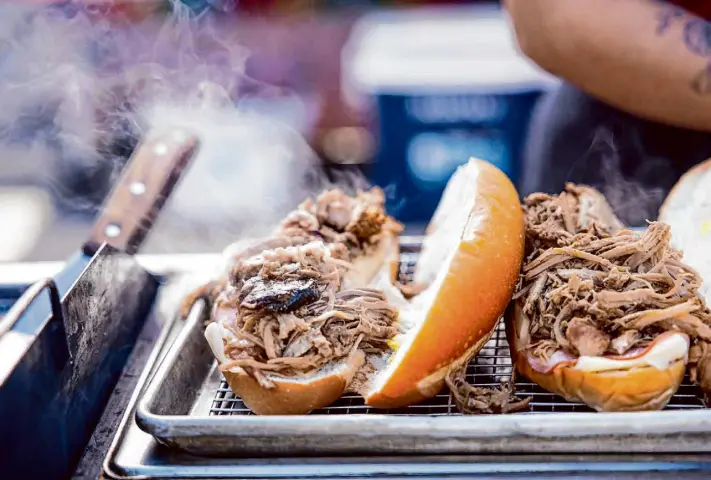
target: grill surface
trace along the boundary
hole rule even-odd
[[[502,323],[499,323],[493,336],[469,366],[467,372],[467,380],[474,385],[484,387],[498,387],[501,381],[510,379],[512,368],[508,345]],[[434,416],[459,414],[451,395],[446,388],[439,395],[422,403],[399,409],[387,410],[374,409],[364,405],[362,398],[354,394],[347,394],[331,406],[314,411],[311,415],[328,414],[357,414],[424,415]],[[583,404],[570,402],[545,390],[524,378],[518,377],[515,384],[517,393],[521,398],[532,397],[529,410],[517,414],[568,412],[588,412],[593,410]],[[223,379],[216,391],[210,410],[210,415],[252,415],[251,411],[231,391]],[[698,386],[692,385],[687,376],[678,391],[665,409],[670,410],[695,409],[705,408]],[[411,279],[417,256],[417,246],[403,246],[400,268],[400,276],[403,281]]]

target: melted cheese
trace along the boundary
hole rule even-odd
[[[662,370],[667,368],[677,361],[683,359],[685,362],[688,356],[689,344],[689,338],[684,334],[675,334],[662,339],[653,345],[648,352],[641,356],[636,358],[626,359],[613,359],[597,356],[581,356],[573,368],[577,370],[598,372],[616,370],[625,370],[637,367],[651,366],[656,368]]]

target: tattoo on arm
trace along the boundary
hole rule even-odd
[[[685,44],[690,51],[695,54],[706,58],[711,57],[711,23],[698,18],[694,18],[687,21],[684,26],[683,34]]]
[[[676,20],[683,18],[685,11],[679,7],[671,6],[663,6],[660,11],[658,17],[657,34],[660,35],[664,34],[674,22]]]
[[[707,60],[707,65],[699,72],[694,77],[690,83],[690,88],[699,95],[711,95],[711,23],[698,17],[693,17],[687,14],[682,8],[666,5],[661,8],[658,16],[657,35],[663,35],[668,32],[672,24],[678,21],[683,21],[683,41],[687,49],[692,53]]]

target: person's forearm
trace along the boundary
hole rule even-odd
[[[680,9],[655,0],[503,0],[515,29],[521,50],[543,68],[565,79],[587,92],[621,109],[646,118],[682,127],[711,131],[711,24]]]

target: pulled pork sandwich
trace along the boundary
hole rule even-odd
[[[265,414],[304,413],[331,403],[340,397],[364,363],[366,353],[376,355],[389,350],[388,343],[397,332],[395,325],[397,310],[386,302],[382,292],[365,287],[342,289],[342,280],[350,264],[331,256],[331,250],[322,242],[313,242],[305,245],[267,250],[235,265],[228,290],[221,300],[237,310],[232,321],[211,322],[204,333],[230,387],[254,413]]]
[[[267,247],[252,246],[232,251],[230,272],[226,281],[204,290],[212,300],[211,321],[204,334],[232,390],[256,414],[304,414],[333,402],[347,391],[360,393],[367,404],[381,409],[408,405],[436,395],[442,388],[450,365],[482,348],[513,294],[523,257],[524,224],[516,190],[504,174],[489,163],[472,159],[467,165],[460,167],[450,180],[426,236],[415,274],[416,288],[409,288],[406,296],[393,279],[392,266],[383,255],[375,275],[352,275],[354,268],[374,272],[375,266],[363,268],[359,262],[373,244],[354,240],[371,238],[387,224],[385,212],[368,209],[368,199],[345,200],[340,194],[325,193],[315,203],[306,202],[283,222],[272,240],[259,244]],[[348,227],[355,217],[369,220],[358,227]],[[363,205],[347,211],[354,201]]]
[[[641,233],[624,230],[601,195],[593,189],[569,184],[564,192],[557,196],[534,194],[526,198],[523,206],[526,223],[526,257],[517,291],[507,313],[507,329],[512,357],[517,371],[548,390],[572,401],[582,401],[598,411],[654,410],[663,408],[678,388],[685,373],[691,352],[692,374],[696,372],[697,350],[711,338],[711,314],[699,292],[700,276],[681,261],[681,253],[670,246],[670,228],[662,223],[652,223]]]

